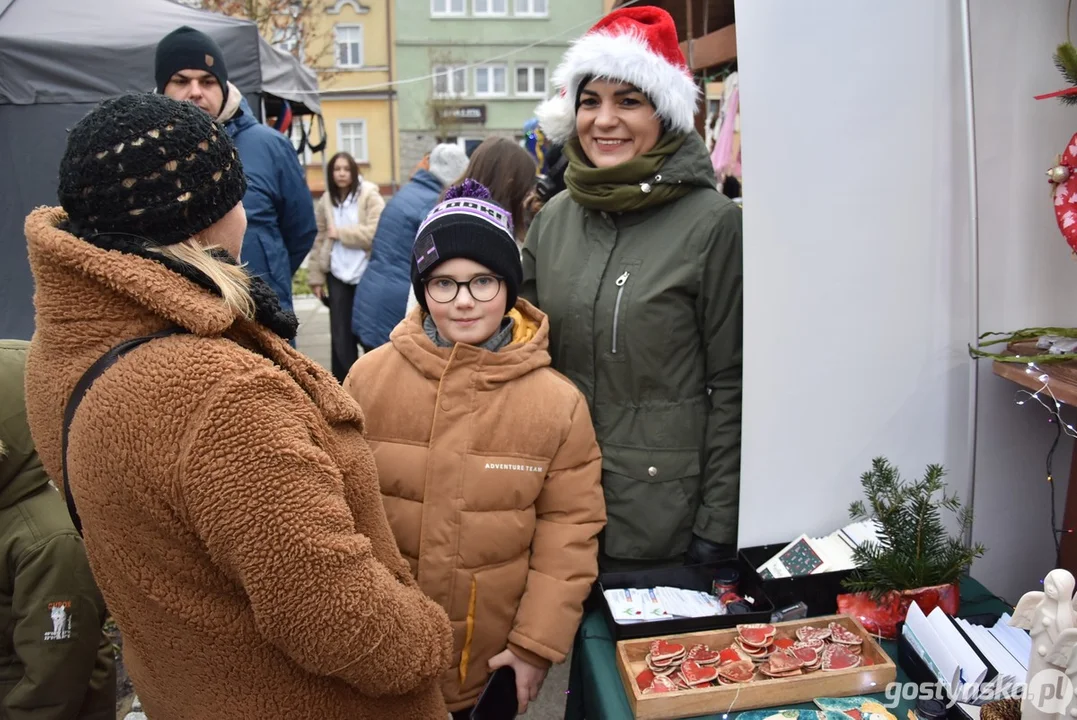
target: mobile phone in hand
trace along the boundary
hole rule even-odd
[[[470,716],[471,720],[510,720],[517,717],[518,705],[515,672],[511,666],[504,666],[494,671],[487,682]]]

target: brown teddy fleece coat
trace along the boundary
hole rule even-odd
[[[27,371],[28,416],[41,459],[50,476],[61,479],[61,419],[69,393],[88,366],[115,344],[177,324],[191,333],[150,341],[119,360],[87,393],[72,425],[68,457],[70,482],[84,526],[87,553],[100,588],[125,637],[124,660],[148,715],[155,720],[214,718],[445,719],[446,711],[436,680],[451,663],[452,635],[445,612],[421,593],[396,547],[381,503],[374,459],[363,437],[363,414],[329,374],[260,324],[237,316],[218,297],[152,259],[96,247],[57,228],[65,216],[59,209],[41,208],[26,221],[37,316]]]
[[[542,313],[522,299],[510,314],[515,319],[513,342],[496,353],[459,343],[452,348],[437,348],[423,330],[421,311],[412,312],[392,333],[391,342],[362,357],[350,372],[344,387],[362,404],[367,420],[367,436],[375,455],[386,510],[398,543],[424,591],[446,608],[453,623],[455,644],[453,668],[443,676],[442,688],[451,711],[473,706],[488,677],[488,661],[506,648],[538,667],[565,660],[597,571],[597,536],[606,520],[601,484],[601,457],[585,399],[572,383],[549,367],[548,322]]]

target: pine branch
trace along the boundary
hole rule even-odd
[[[1054,59],[1055,64],[1057,68],[1063,75],[1066,81],[1072,86],[1077,86],[1077,49],[1069,41],[1058,46]],[[1077,96],[1073,95],[1064,95],[1059,97],[1060,101],[1066,105],[1072,105],[1077,104]]]
[[[867,591],[877,598],[889,591],[898,591],[956,582],[971,563],[985,552],[983,545],[966,546],[962,540],[948,537],[940,511],[944,510],[957,516],[964,535],[971,526],[971,512],[962,506],[956,494],[948,496],[944,480],[946,471],[941,465],[928,465],[924,477],[914,482],[902,482],[897,469],[884,458],[875,458],[870,471],[862,474],[861,481],[866,499],[850,503],[850,515],[855,519],[873,518],[879,522],[878,542],[867,542],[853,550],[857,570],[842,584],[851,591]]]
[[[1055,65],[1065,78],[1072,85],[1077,85],[1077,49],[1071,43],[1067,42],[1059,45],[1054,56]]]

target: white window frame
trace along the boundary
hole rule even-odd
[[[531,62],[522,62],[515,65],[513,77],[515,86],[514,88],[516,96],[521,97],[546,98],[548,95],[549,79],[547,63]],[[527,70],[528,86],[526,90],[520,88],[518,74],[520,70]],[[544,82],[542,87],[536,88],[535,81],[535,69],[543,69],[544,77]]]
[[[517,17],[525,17],[544,18],[549,17],[549,8],[550,0],[545,0],[546,6],[545,12],[535,12],[534,7],[537,0],[514,0],[514,15]]]
[[[365,118],[345,118],[337,121],[337,132],[336,143],[338,151],[349,152],[358,164],[368,163],[368,149],[369,145],[368,128],[367,122]],[[344,127],[347,125],[360,125],[361,154],[354,146],[355,136],[353,135],[348,138],[353,142],[350,148],[345,145],[345,138]]]
[[[466,16],[467,8],[467,0],[431,0],[430,8],[431,16],[435,18],[442,17],[462,17]],[[443,3],[445,10],[440,10],[437,9],[437,2]],[[453,10],[453,4],[457,2],[460,4],[460,10]]]
[[[474,97],[479,98],[505,97],[509,95],[509,75],[508,66],[505,64],[494,63],[490,64],[479,65],[474,68]],[[494,71],[498,69],[503,70],[505,82],[503,91],[499,92],[494,89]],[[481,71],[487,74],[488,91],[484,92],[479,92],[479,84],[478,77]]]
[[[477,17],[507,17],[509,8],[509,0],[472,0],[472,16]],[[499,2],[503,3],[503,10],[499,11],[494,9],[494,2]],[[479,2],[485,3],[487,10],[479,10]]]
[[[357,68],[361,68],[365,65],[364,56],[365,46],[363,28],[362,24],[338,24],[334,26],[334,50],[336,67],[344,69]],[[358,34],[358,48],[357,52],[358,56],[358,62],[341,63],[340,48],[342,44],[347,44],[350,47],[355,41],[349,39],[346,43],[342,43],[341,38],[341,31],[348,31],[355,30]],[[354,58],[349,58],[349,60],[354,60]]]
[[[440,64],[432,67],[432,72],[435,77],[432,78],[433,87],[432,90],[434,98],[459,98],[467,95],[468,75],[465,65],[454,65]],[[448,92],[442,93],[438,92],[437,87],[437,75],[446,74],[448,78],[447,83]],[[463,81],[462,87],[457,88],[454,80],[457,72],[462,73]]]

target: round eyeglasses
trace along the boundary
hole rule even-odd
[[[454,301],[457,297],[461,286],[466,286],[471,297],[478,302],[487,302],[492,300],[498,295],[503,279],[492,275],[479,275],[465,282],[459,282],[449,277],[435,277],[426,281],[426,288],[429,298],[439,303],[448,303]]]

